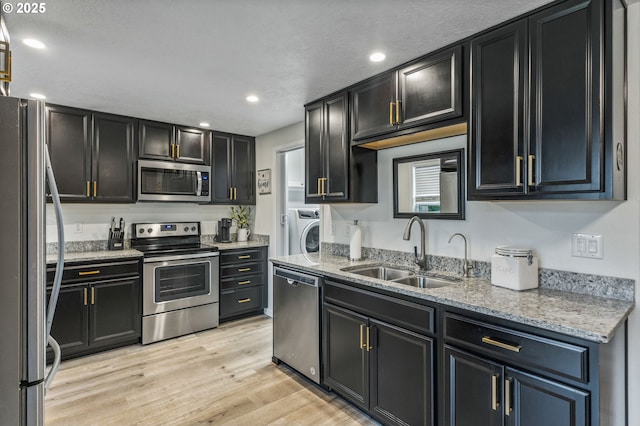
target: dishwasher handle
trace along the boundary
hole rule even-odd
[[[315,287],[319,287],[319,277],[308,275],[295,271],[285,269],[277,267],[274,267],[274,277],[278,277],[283,279],[287,281],[287,283],[294,286],[300,284],[307,285]]]

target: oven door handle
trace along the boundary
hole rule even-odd
[[[196,173],[197,177],[196,190],[196,194],[197,196],[201,196],[203,180],[202,179],[202,172],[198,171]]]
[[[144,258],[144,263],[158,263],[168,261],[179,261],[199,259],[217,257],[219,256],[219,252],[206,252],[202,253],[198,253],[178,255],[173,255],[157,257]]]

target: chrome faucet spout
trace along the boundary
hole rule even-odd
[[[415,255],[415,263],[423,270],[427,270],[426,240],[426,231],[424,223],[421,218],[417,216],[413,216],[409,221],[404,231],[403,236],[403,240],[409,240],[411,235],[411,228],[413,223],[416,222],[419,224],[420,230],[420,252],[418,252],[416,247],[414,247]]]
[[[472,262],[468,261],[467,240],[465,236],[463,234],[459,233],[455,233],[449,238],[448,242],[450,244],[454,237],[459,236],[463,239],[464,243],[464,253],[463,270],[462,274],[464,278],[469,278],[470,274],[469,274],[471,269],[473,269],[473,265]]]

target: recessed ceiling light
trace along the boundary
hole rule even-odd
[[[31,97],[35,99],[43,100],[46,99],[46,96],[42,94],[38,93],[30,93],[30,97]]]
[[[246,99],[248,102],[255,103],[259,101],[259,98],[257,96],[253,95],[250,95],[246,97]]]
[[[206,122],[201,122],[198,124],[202,127],[209,127],[210,125],[210,123]]]
[[[39,49],[43,49],[46,47],[41,41],[34,39],[24,39],[23,42],[26,45],[33,48]]]
[[[376,52],[372,54],[371,54],[369,58],[372,62],[379,62],[383,61],[386,57],[386,56],[384,53],[380,52]]]

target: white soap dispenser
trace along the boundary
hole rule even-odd
[[[356,261],[361,260],[362,238],[362,232],[360,227],[358,224],[358,220],[354,220],[352,225],[350,227],[350,261]]]

